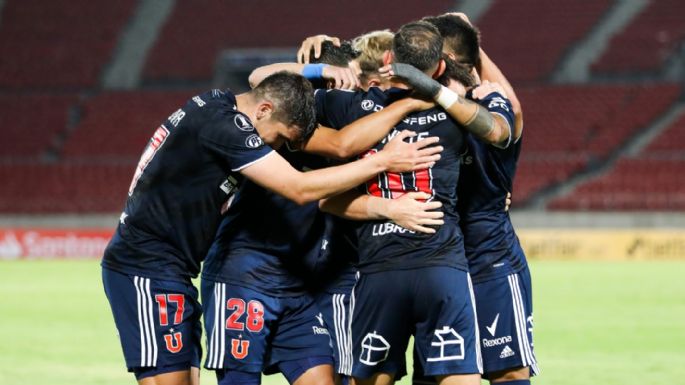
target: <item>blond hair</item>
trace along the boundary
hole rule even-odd
[[[394,34],[387,29],[370,32],[357,37],[352,40],[352,48],[361,53],[355,60],[358,64],[362,72],[362,76],[365,77],[369,74],[378,73],[378,68],[383,67],[383,52],[392,50],[392,47]]]

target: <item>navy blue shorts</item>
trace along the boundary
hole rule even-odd
[[[201,286],[205,319],[205,329],[208,337],[208,354],[205,364],[206,369],[221,370],[225,369],[250,373],[262,372],[269,374],[279,371],[278,364],[285,361],[294,361],[309,357],[332,356],[331,343],[329,332],[313,298],[308,295],[280,298],[269,296],[254,290],[240,286],[206,280],[202,280]]]
[[[316,301],[325,323],[330,331],[336,373],[344,375],[350,375],[352,366],[351,357],[352,342],[350,338],[351,327],[350,306],[350,300],[354,284],[340,286],[326,290],[316,294]]]
[[[405,353],[410,336],[414,333],[417,356],[427,375],[472,374],[481,373],[481,366],[473,297],[470,280],[466,272],[451,267],[428,267],[419,269],[388,271],[361,275],[352,298],[352,361],[352,376],[359,378],[368,378],[377,373],[391,373],[398,379],[406,373]]]
[[[484,370],[486,375],[492,372],[529,366],[532,376],[538,373],[537,361],[533,349],[533,317],[532,296],[530,272],[527,267],[517,273],[496,279],[474,284],[474,291],[480,331]]]
[[[129,371],[139,373],[143,368],[158,368],[154,371],[142,370],[149,374],[159,374],[199,367],[202,353],[201,346],[201,307],[199,303],[197,290],[191,283],[159,280],[123,274],[103,267],[102,275],[105,292],[110,304],[127,365]]]

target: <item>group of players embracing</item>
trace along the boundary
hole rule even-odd
[[[119,223],[102,261],[104,288],[114,316],[128,368],[141,384],[199,384],[203,314],[206,340],[205,368],[215,370],[219,385],[258,385],[262,374],[281,372],[291,385],[390,384],[407,374],[405,355],[410,338],[414,336],[413,383],[478,385],[482,377],[501,385],[526,385],[538,370],[532,346],[532,310],[530,273],[507,211],[521,145],[522,109],[509,82],[479,45],[480,35],[463,14],[450,13],[405,24],[395,32],[375,31],[345,42],[321,34],[304,40],[296,63],[278,63],[255,69],[249,79],[252,89],[242,95],[216,89],[193,97],[156,129],[138,164]],[[191,280],[201,274],[202,304]]]

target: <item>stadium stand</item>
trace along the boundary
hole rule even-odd
[[[36,214],[49,213],[83,213],[116,212],[122,208],[131,179],[134,166],[133,164],[72,163],[44,164],[34,162],[29,164],[0,163],[0,178],[3,182],[3,187],[0,191],[0,212]]]
[[[287,2],[258,0],[254,1],[203,1],[201,7],[194,2],[178,2],[156,44],[151,51],[144,72],[145,80],[156,83],[166,80],[206,81],[211,79],[217,56],[223,48],[236,48],[295,47],[304,37],[320,33],[349,38],[366,31],[388,28],[394,29],[420,15],[441,13],[453,6],[453,1],[441,0],[430,0],[419,2],[409,2],[400,6],[392,0],[380,0],[371,2],[360,0],[349,0],[342,6],[333,2],[320,2],[313,6],[307,0],[296,0]],[[259,15],[257,20],[245,15]],[[178,60],[189,57],[193,60]],[[264,28],[263,24],[268,24],[268,28]]]
[[[611,5],[611,0],[585,1],[567,1],[555,2],[543,0],[522,0],[518,1],[498,1],[493,4],[477,24],[482,33],[482,44],[488,53],[503,69],[513,82],[532,82],[545,80],[559,63],[569,46],[582,37],[596,24]]]
[[[2,129],[3,139],[0,143],[0,159],[5,160],[13,159],[17,160],[37,159],[46,153],[59,134],[66,130],[68,123],[70,107],[77,103],[77,98],[75,94],[54,95],[48,94],[19,94],[17,95],[0,95],[0,125]],[[40,110],[40,114],[35,113]]]
[[[685,42],[685,26],[682,15],[682,2],[678,0],[660,0],[656,1],[650,1],[645,10],[623,31],[612,39],[607,50],[592,66],[592,71],[599,74],[617,74],[622,75],[649,72],[655,72],[661,69],[664,64]]]
[[[194,94],[194,89],[184,91],[150,91],[110,92],[102,93],[88,100],[82,108],[82,118],[65,144],[63,150],[64,158],[68,160],[110,160],[137,161],[144,147],[156,128],[172,113]]]
[[[210,88],[221,51],[227,48],[248,48],[295,47],[304,36],[323,32],[344,37],[379,28],[394,28],[421,15],[442,13],[455,5],[453,1],[433,0],[399,7],[387,0],[371,3],[353,0],[341,8],[325,2],[313,9],[302,0],[268,3],[264,0],[245,2],[177,2],[147,56],[142,85],[130,91],[103,91],[101,75],[117,52],[116,46],[137,7],[135,0],[112,2],[76,0],[68,3],[39,0],[6,0],[0,10],[0,48],[12,54],[10,60],[0,60],[0,123],[4,137],[0,145],[0,213],[119,212],[139,154],[160,122],[197,90]],[[683,100],[682,84],[645,81],[638,73],[657,70],[674,55],[685,37],[685,27],[676,16],[685,13],[685,4],[671,0],[652,1],[626,29],[615,36],[592,69],[594,75],[619,74],[612,83],[550,84],[550,75],[559,68],[570,48],[603,22],[614,1],[552,2],[541,0],[493,1],[477,23],[483,34],[483,46],[513,82],[524,107],[525,122],[523,150],[514,189],[514,206],[523,207],[545,195],[548,210],[685,210],[685,187],[674,176],[685,166],[685,115],[633,157],[623,155],[625,143]],[[555,196],[556,187],[564,186],[572,177],[581,175],[589,179],[564,196]],[[259,28],[258,23],[267,23],[270,28]]]
[[[53,88],[74,89],[96,86],[104,68],[111,56],[121,30],[134,10],[135,0],[102,1],[80,0],[67,1],[33,0],[7,0],[0,16],[0,50],[4,57],[0,62],[0,88],[19,89],[40,89]]]
[[[685,166],[685,112],[680,117],[654,139],[635,157],[622,157],[611,170],[577,187],[574,191],[551,202],[549,208],[553,209],[574,210],[685,210],[685,178],[680,177]]]

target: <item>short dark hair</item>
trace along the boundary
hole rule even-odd
[[[441,57],[443,40],[437,28],[431,24],[422,21],[408,23],[402,26],[395,34],[393,40],[393,52],[396,62],[398,62],[410,64],[422,71],[426,71],[437,65]]]
[[[445,47],[452,51],[457,57],[457,61],[468,66],[473,67],[478,65],[480,61],[479,51],[480,43],[480,33],[477,28],[471,25],[459,16],[449,14],[427,17],[421,19],[435,26],[439,31],[444,40]]]
[[[340,46],[336,46],[330,41],[323,41],[321,48],[320,58],[315,58],[313,50],[310,53],[310,63],[322,63],[342,67],[347,67],[350,61],[359,56],[359,52],[355,51],[349,41],[343,41]]]
[[[267,100],[274,104],[274,110],[271,117],[289,126],[295,126],[299,128],[300,134],[298,140],[305,140],[312,134],[316,126],[316,120],[313,88],[310,82],[300,75],[284,71],[279,71],[267,77],[263,80],[251,91],[258,100]]]
[[[457,81],[467,88],[475,86],[476,82],[471,72],[471,68],[450,58],[443,54],[443,59],[446,64],[445,72],[436,80],[445,86],[448,86],[450,80]]]

